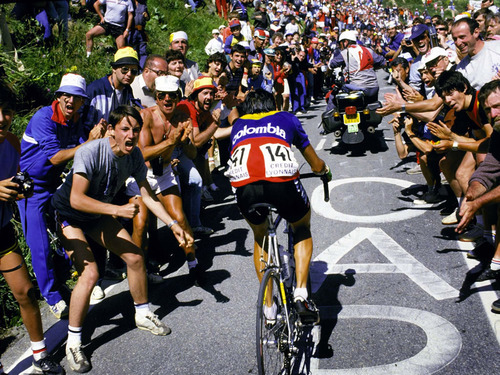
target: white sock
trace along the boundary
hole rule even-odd
[[[150,311],[149,304],[147,301],[146,303],[140,304],[138,304],[134,303],[135,311],[137,315],[142,316],[147,316]]]
[[[46,357],[48,355],[46,346],[44,338],[43,340],[36,342],[31,341],[31,347],[33,355],[34,360],[37,361],[41,359]]]
[[[297,298],[302,298],[302,299],[307,301],[308,297],[308,295],[307,288],[296,288],[294,291],[294,300],[299,299]]]
[[[196,267],[198,264],[198,262],[196,258],[192,261],[188,261],[188,268],[190,269]]]
[[[68,331],[67,346],[72,347],[78,346],[81,345],[82,329],[82,327],[75,327],[68,325]]]
[[[490,268],[493,270],[500,270],[500,258],[493,258],[491,262]]]
[[[86,52],[86,57],[88,58],[91,54],[91,52],[89,51]]]
[[[277,306],[273,301],[273,305],[270,307],[266,305],[264,305],[263,312],[266,319],[271,320],[276,319],[277,313]]]

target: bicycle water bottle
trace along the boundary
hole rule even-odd
[[[289,265],[290,259],[290,253],[284,249],[283,245],[278,245],[278,248],[281,261],[282,269],[282,276],[284,280],[285,280],[289,279],[290,275],[290,263]]]

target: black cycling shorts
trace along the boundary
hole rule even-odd
[[[279,214],[286,220],[291,223],[297,222],[305,216],[310,209],[310,203],[307,194],[300,181],[296,180],[281,183],[262,181],[252,183],[236,189],[236,201],[242,215],[251,223],[255,225],[262,224],[266,219],[267,212],[263,209],[253,211],[249,212],[250,206],[257,203],[267,203],[271,204],[277,208]]]
[[[98,24],[100,26],[105,30],[105,35],[110,35],[115,39],[119,36],[123,34],[126,28],[127,27],[123,27],[112,24],[105,22],[103,22]]]

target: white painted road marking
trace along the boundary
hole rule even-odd
[[[343,307],[337,316],[338,307],[328,306],[320,307],[322,316],[330,316],[342,319],[374,319],[393,320],[410,323],[419,327],[425,332],[427,339],[425,347],[413,357],[394,363],[369,367],[341,369],[319,369],[320,359],[311,358],[311,375],[362,375],[367,374],[371,375],[406,374],[416,375],[433,374],[452,362],[459,354],[462,347],[462,340],[459,332],[449,321],[435,314],[426,311],[402,307],[379,305],[348,305]]]
[[[452,287],[437,275],[426,267],[404,249],[388,235],[382,230],[378,228],[363,228],[359,227],[337,241],[316,257],[312,263],[310,269],[313,293],[317,291],[326,278],[328,274],[336,274],[341,273],[350,268],[360,273],[404,273],[415,283],[430,295],[437,300],[441,300],[449,298],[457,298],[459,294],[458,290]],[[338,264],[341,258],[353,249],[365,239],[370,241],[392,264]]]
[[[315,149],[317,151],[322,150],[324,145],[326,141],[326,137],[323,137],[319,142]]]
[[[345,214],[335,210],[332,206],[332,202],[334,194],[329,194],[332,198],[331,202],[325,202],[323,195],[323,185],[319,185],[313,192],[311,198],[311,204],[315,212],[329,219],[355,223],[365,223],[369,224],[393,222],[406,220],[417,217],[427,212],[425,209],[412,209],[413,204],[409,205],[403,210],[386,214],[369,216],[360,216]],[[330,193],[334,187],[346,184],[373,182],[393,184],[403,188],[407,188],[415,184],[406,180],[378,177],[359,177],[355,178],[351,178],[336,180],[329,182]]]

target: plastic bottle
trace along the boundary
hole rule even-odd
[[[282,269],[282,276],[284,280],[285,280],[289,279],[290,275],[290,263],[289,265],[290,259],[290,254],[287,250],[286,251],[282,245],[278,245],[278,248],[281,261]]]

